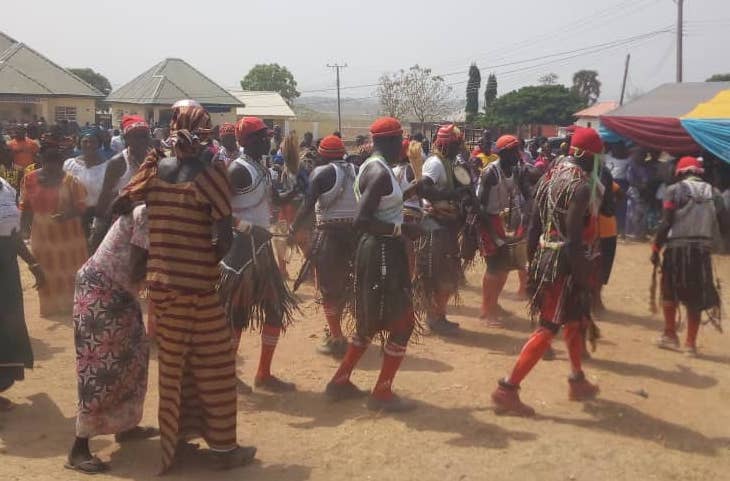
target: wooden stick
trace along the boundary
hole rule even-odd
[[[657,278],[658,266],[655,265],[653,268],[652,277],[650,287],[650,292],[649,309],[652,314],[656,314],[658,311],[658,307],[656,298],[657,290]]]

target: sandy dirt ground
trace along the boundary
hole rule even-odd
[[[478,320],[482,264],[470,271],[460,306],[451,308],[451,317],[464,327],[460,337],[445,340],[428,335],[411,347],[395,383],[396,391],[419,402],[417,411],[397,416],[370,413],[360,401],[332,405],[323,398],[322,391],[338,362],[314,353],[323,331],[323,314],[316,306],[311,285],[303,286],[300,321],[281,339],[274,363],[275,373],[298,384],[299,392],[285,395],[253,394],[239,397],[238,440],[259,446],[258,463],[238,471],[209,473],[202,461],[190,459],[167,478],[186,480],[398,480],[702,480],[730,480],[730,338],[705,325],[700,332],[701,359],[686,358],[682,353],[659,350],[652,344],[661,329],[661,319],[648,313],[649,246],[620,243],[612,282],[605,291],[609,311],[599,319],[604,338],[584,370],[603,389],[598,400],[583,404],[567,400],[568,365],[562,340],[555,341],[559,359],[540,363],[523,384],[522,397],[539,411],[534,420],[495,416],[489,396],[498,378],[508,372],[530,330],[524,304],[509,297],[516,289],[516,277],[511,275],[502,304],[516,315],[505,330],[488,329]],[[74,435],[76,385],[71,318],[40,319],[36,295],[25,272],[26,316],[36,358],[36,369],[27,372],[27,378],[5,394],[17,405],[11,412],[0,413],[0,481],[88,479],[62,467]],[[92,449],[112,464],[112,472],[94,478],[100,480],[156,480],[160,453],[158,439],[119,446],[110,435],[92,440]],[[239,369],[250,384],[257,364],[260,341],[254,334],[245,335],[239,354]],[[380,348],[372,346],[352,378],[362,388],[373,386],[380,366]],[[157,390],[157,363],[153,355],[143,423],[156,426]],[[716,258],[716,271],[725,286],[730,285],[730,257]],[[730,289],[723,292],[724,306],[730,306]],[[635,394],[642,389],[649,397]]]

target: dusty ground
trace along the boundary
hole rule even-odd
[[[730,337],[706,327],[699,333],[703,359],[689,359],[678,353],[658,350],[651,345],[661,326],[659,318],[648,314],[648,245],[621,244],[612,282],[605,293],[610,311],[600,319],[604,338],[585,371],[603,389],[599,400],[584,405],[567,401],[567,363],[562,341],[556,342],[558,361],[540,363],[523,384],[523,398],[539,410],[537,419],[498,418],[491,410],[489,396],[498,378],[507,372],[530,329],[522,303],[505,298],[503,305],[518,316],[506,330],[487,329],[478,321],[480,271],[471,271],[461,307],[452,308],[452,318],[462,323],[463,335],[449,340],[427,337],[412,347],[395,383],[397,391],[420,402],[418,411],[394,417],[372,414],[359,401],[331,406],[320,393],[338,364],[314,352],[322,331],[322,314],[314,307],[311,286],[304,286],[301,321],[281,340],[274,365],[275,372],[298,383],[300,392],[281,396],[258,394],[239,397],[239,440],[259,446],[258,464],[239,471],[210,474],[200,462],[190,462],[170,477],[186,480],[367,480],[484,480],[730,480]],[[36,358],[36,369],[6,394],[18,406],[10,413],[0,413],[0,481],[88,479],[61,467],[73,438],[76,387],[71,319],[40,319],[35,292],[26,289],[26,313]],[[155,479],[160,453],[157,439],[120,448],[109,436],[94,440],[91,447],[112,464],[113,472],[96,479]],[[244,376],[250,382],[257,363],[259,339],[252,335],[245,337],[238,357]],[[374,346],[365,357],[353,380],[362,387],[372,386],[379,369],[379,351]],[[144,423],[156,425],[157,365],[153,359]],[[730,285],[730,257],[716,260],[716,270],[726,286]],[[516,279],[511,277],[506,292],[514,292]],[[648,399],[631,392],[642,389],[648,393]],[[725,306],[730,306],[727,288],[723,294]]]

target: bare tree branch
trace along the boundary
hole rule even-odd
[[[400,119],[407,115],[409,108],[406,102],[404,88],[405,73],[402,70],[392,74],[384,74],[380,77],[377,89],[377,94],[379,99],[381,112],[384,115]]]
[[[412,114],[420,123],[422,129],[426,121],[439,121],[449,113],[449,100],[451,96],[452,88],[447,85],[442,77],[432,74],[432,70],[415,65],[405,72],[403,85],[406,101]]]

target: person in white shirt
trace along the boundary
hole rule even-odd
[[[440,127],[434,146],[434,152],[425,161],[417,190],[420,197],[424,198],[424,218],[421,225],[424,231],[416,258],[416,270],[415,281],[416,293],[426,314],[429,327],[433,333],[443,335],[454,335],[458,329],[459,324],[446,319],[447,300],[457,295],[461,273],[461,263],[458,237],[463,221],[458,202],[459,193],[454,176],[454,165],[463,145],[463,135],[455,125],[450,124]]]
[[[111,141],[111,149],[117,153],[121,153],[125,146],[124,138],[121,134],[119,129],[113,129],[113,135]]]

